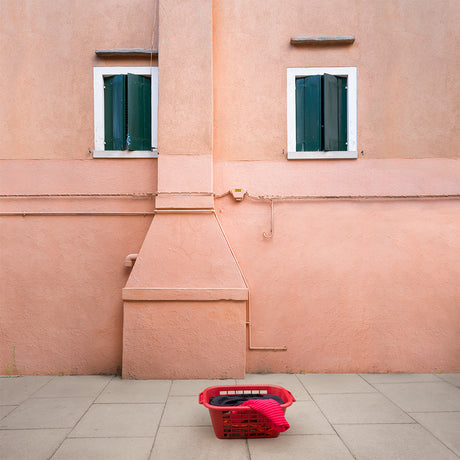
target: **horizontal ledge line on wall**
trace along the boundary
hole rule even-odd
[[[345,36],[329,36],[307,37],[292,37],[290,40],[291,45],[297,46],[301,46],[336,45],[348,45],[354,43],[355,37],[351,35],[347,35]]]
[[[120,197],[145,198],[152,198],[161,195],[182,195],[190,196],[188,195],[197,196],[214,196],[214,192],[177,191],[179,192],[159,191],[161,192],[140,192],[118,193],[41,193],[7,194],[0,194],[0,198],[48,198],[57,197],[62,198],[99,197],[105,198]]]
[[[158,51],[159,50],[155,49],[129,48],[131,49],[96,49],[95,54],[100,57],[143,57],[158,56]]]
[[[460,199],[460,194],[434,194],[404,195],[294,195],[290,196],[270,195],[254,195],[247,192],[243,195],[243,199],[247,197],[253,200],[266,201],[306,201],[329,200],[352,200],[361,201],[370,200],[403,200],[426,199]],[[218,195],[215,193],[215,199],[219,199],[231,194],[233,192],[229,191]]]
[[[124,288],[122,291],[123,300],[128,301],[176,301],[189,300],[202,301],[227,300],[246,301],[248,297],[248,288]]]
[[[150,199],[158,195],[156,192],[141,192],[137,193],[132,193],[53,193],[47,194],[43,193],[33,194],[0,194],[0,198],[95,198],[93,197],[102,198],[135,198]]]
[[[182,208],[172,209],[174,208],[164,209],[159,208],[154,212],[157,214],[171,214],[180,213],[178,214],[185,213],[213,213],[215,212],[213,208]]]
[[[290,195],[254,195],[246,192],[242,198],[247,197],[254,200],[277,201],[299,201],[303,200],[307,201],[324,200],[376,200],[380,199],[384,200],[395,199],[456,199],[460,198],[460,194],[423,194],[413,195],[409,194],[405,195]],[[220,194],[204,192],[163,192],[129,193],[63,193],[37,194],[0,194],[0,198],[8,199],[51,198],[123,198],[146,199],[151,199],[162,194],[169,195],[200,195],[213,196],[216,200],[232,194],[231,190]],[[197,209],[189,208],[159,208],[156,212],[214,212],[213,208],[201,208]]]
[[[190,195],[209,196],[214,195],[213,192],[207,191],[159,191],[158,190],[157,195]]]
[[[267,200],[272,201],[288,201],[303,200],[307,201],[324,200],[374,200],[402,200],[425,199],[456,199],[460,198],[460,194],[456,194],[452,195],[371,195],[367,196],[363,195],[324,196],[297,196],[275,197],[258,197],[250,196],[250,198]]]
[[[57,216],[57,217],[64,216],[152,216],[158,213],[154,211],[150,212],[83,212],[32,212],[25,211],[23,212],[0,212],[0,216],[20,216],[24,217],[31,216],[44,216],[48,217]]]

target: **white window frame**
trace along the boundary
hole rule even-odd
[[[310,67],[306,68],[287,68],[287,159],[355,159],[358,157],[357,140],[357,67]],[[322,75],[326,73],[337,76],[347,77],[347,151],[296,151],[296,111],[295,82],[296,78],[317,75]]]
[[[158,155],[157,144],[158,146],[158,67],[93,67],[94,87],[94,124],[95,142],[93,154],[93,158],[156,158]],[[151,129],[151,135],[152,149],[147,151],[131,151],[105,150],[104,139],[105,135],[104,122],[104,78],[127,73],[151,77],[151,120],[152,124]]]

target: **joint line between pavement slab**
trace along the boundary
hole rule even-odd
[[[57,447],[49,458],[52,459],[52,458],[60,448],[65,441],[67,439],[68,439],[73,430],[87,413],[92,406],[96,400],[114,378],[114,376],[112,376],[97,394],[82,415],[70,429],[62,441]]]
[[[158,434],[165,411],[168,400],[170,396],[171,390],[173,385],[173,381],[169,379],[169,386],[168,393],[165,400],[160,418],[158,422],[157,430],[156,430],[152,445],[149,454],[149,460],[152,456],[153,452],[157,438]]]
[[[348,445],[344,441],[334,427],[327,416],[326,415],[321,408],[314,399],[312,395],[308,390],[299,377],[295,374],[298,380],[307,393],[311,398],[313,402],[316,406],[320,412],[327,421],[331,427],[335,434],[345,447],[352,457],[352,458],[356,458],[356,457],[353,453]],[[334,435],[330,435],[328,436],[332,436]]]

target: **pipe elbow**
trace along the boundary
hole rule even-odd
[[[124,262],[124,266],[129,268],[133,267],[134,264],[138,256],[138,254],[130,254],[127,256],[126,257]]]

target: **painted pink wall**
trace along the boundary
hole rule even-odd
[[[249,2],[245,0],[214,0],[213,5],[214,119],[214,158],[222,160],[263,160],[284,161],[282,152],[286,147],[286,67],[330,67],[357,66],[358,122],[358,149],[368,158],[398,158],[459,157],[458,138],[460,116],[458,98],[460,87],[457,74],[460,63],[456,25],[460,20],[460,3],[454,0],[438,1],[423,0],[419,1],[391,0],[381,1],[357,0],[306,0]],[[335,36],[354,35],[356,40],[352,46],[296,47],[289,44],[292,36]]]
[[[158,47],[162,63],[159,68],[159,123],[158,196],[156,202],[158,213],[153,220],[123,293],[124,305],[123,350],[123,378],[240,378],[244,376],[246,363],[246,310],[247,288],[226,240],[213,213],[212,176],[213,83],[212,78],[212,0],[162,0],[159,12],[161,39]]]
[[[138,253],[153,216],[141,214],[153,211],[154,203],[152,199],[129,198],[70,198],[49,197],[45,198],[0,198],[0,375],[14,370],[13,363],[21,374],[82,374],[115,373],[122,360],[122,290],[131,271],[124,266],[124,259],[130,253]],[[48,161],[0,160],[0,194],[101,193],[146,193],[156,189],[156,168],[154,162],[147,160]],[[138,212],[137,216],[96,216],[94,212]],[[41,216],[28,214],[33,213],[83,213],[83,215]],[[26,213],[18,216],[4,215],[13,212]]]
[[[248,282],[253,330],[253,346],[288,346],[287,352],[249,351],[246,372],[460,372],[460,266],[458,262],[460,250],[460,205],[458,199],[350,199],[274,201],[273,237],[268,241],[262,234],[271,232],[270,202],[246,199],[238,204],[228,195],[216,201],[216,211]],[[220,193],[232,187],[242,187],[255,196],[273,193],[279,196],[306,195],[314,196],[387,195],[391,192],[401,195],[458,194],[459,160],[426,159],[420,160],[362,160],[358,171],[343,170],[339,162],[318,165],[320,174],[311,175],[308,162],[296,163],[277,183],[278,163],[271,162],[214,162],[216,191]]]
[[[350,1],[294,0],[287,2],[268,0],[256,4],[241,0],[213,0],[212,57],[209,45],[203,45],[200,57],[191,56],[188,50],[208,40],[208,35],[190,41],[188,35],[177,37],[182,45],[182,65],[178,69],[166,51],[161,58],[160,87],[162,83],[162,72],[179,74],[189,82],[186,91],[172,98],[174,87],[164,94],[174,106],[177,117],[188,120],[189,126],[165,152],[188,153],[210,148],[210,128],[198,122],[214,111],[213,142],[215,157],[219,159],[268,159],[283,161],[282,149],[286,147],[286,68],[304,66],[358,66],[358,146],[368,158],[409,157],[459,157],[456,139],[459,118],[457,98],[459,91],[456,25],[460,19],[460,8],[455,0],[434,1]],[[149,65],[150,59],[100,59],[93,54],[96,48],[147,48],[151,46],[155,9],[154,0],[133,0],[128,3],[115,0],[58,1],[2,1],[0,49],[0,63],[2,67],[0,116],[1,158],[90,159],[88,148],[94,148],[92,66],[117,65]],[[291,36],[355,34],[356,42],[348,47],[297,48],[288,44]],[[176,24],[201,24],[199,8],[184,16],[184,2],[163,3],[160,13]],[[197,79],[195,70],[211,63],[214,100],[203,102],[202,79]],[[178,121],[165,113],[160,119],[160,141],[174,132]],[[182,113],[179,101],[191,99],[200,110]],[[159,31],[165,39],[169,39],[167,27]],[[158,32],[153,45],[158,47]],[[186,35],[187,27],[179,27]]]
[[[131,0],[127,2],[116,0],[63,0],[54,2],[47,0],[5,0],[0,2],[2,13],[0,17],[0,62],[2,70],[0,85],[0,136],[2,143],[0,158],[23,159],[87,159],[91,157],[87,149],[94,149],[93,92],[93,66],[110,66],[149,65],[150,57],[131,59],[100,59],[95,54],[95,49],[132,48],[151,48],[155,2],[151,0]]]
[[[270,204],[247,199],[237,204],[228,196],[216,201],[216,211],[249,284],[254,346],[288,346],[288,352],[247,352],[247,372],[325,371],[455,372],[460,370],[459,270],[458,266],[460,214],[458,200],[385,200],[284,202],[275,204],[274,237],[268,242],[261,234],[270,230]],[[114,372],[121,362],[122,290],[131,271],[123,267],[124,256],[140,250],[152,217],[51,217],[0,217],[1,257],[0,359],[3,373],[13,362],[13,346],[20,373],[87,373]],[[320,195],[330,191],[339,196],[354,193],[387,194],[392,190],[401,194],[458,193],[458,160],[430,160],[360,161],[359,175],[340,167],[340,162],[321,164],[322,174],[311,176],[308,162],[299,163],[275,185],[277,162],[216,162],[214,179],[217,194],[237,185],[257,195],[266,193]],[[154,191],[156,170],[150,160],[110,160],[65,162],[49,161],[5,161],[1,161],[2,183],[11,193],[75,193],[82,190],[93,193],[138,193]],[[68,211],[89,212],[153,210],[153,202],[135,199],[34,199],[2,199],[2,211]],[[386,179],[397,176],[399,181],[394,186]],[[180,334],[176,338],[183,341],[188,334]]]
[[[125,302],[124,311],[123,360],[123,378],[172,379],[214,378],[243,378],[245,371],[245,325],[246,307],[244,301],[224,301],[182,301],[136,302]]]
[[[162,2],[159,16],[170,20],[172,30],[159,29],[172,47],[160,56],[160,160],[91,160],[87,147],[94,147],[92,66],[108,65],[149,65],[149,59],[99,59],[93,54],[96,48],[151,47],[155,3],[150,0],[83,2],[38,2],[4,2],[2,13],[0,108],[1,159],[0,164],[0,193],[140,193],[156,191],[223,192],[239,186],[259,195],[459,195],[458,124],[458,55],[453,52],[460,9],[457,2],[362,1],[258,2],[256,7],[244,0],[213,1],[213,34],[202,37],[206,46],[199,59],[181,51],[181,43],[199,53],[200,40],[186,41],[186,32],[201,23],[198,7],[192,18],[173,5],[203,5],[208,15],[210,1]],[[459,206],[458,199],[405,200],[317,201],[275,203],[274,237],[266,242],[261,233],[270,231],[270,209],[268,203],[246,200],[236,205],[229,196],[216,201],[216,210],[249,283],[254,346],[288,346],[287,352],[246,351],[248,372],[460,371]],[[121,363],[123,290],[130,272],[122,266],[126,255],[140,250],[151,221],[151,216],[89,216],[94,212],[152,212],[154,201],[126,198],[0,198],[1,212],[84,212],[86,216],[0,216],[0,373],[13,365],[13,349],[19,373],[113,373]],[[287,161],[281,150],[286,148],[286,66],[351,66],[358,67],[358,146],[365,154],[355,161]],[[292,48],[288,40],[295,35],[336,35],[355,34],[356,42],[351,47]],[[204,157],[203,166],[191,171],[184,163],[179,170],[173,165],[191,154]],[[238,328],[243,319],[240,303],[227,323]],[[206,80],[194,75],[187,86],[188,73],[207,67]],[[176,343],[186,346],[188,330],[177,330]],[[220,318],[218,310],[195,311],[192,303],[189,311]],[[180,101],[188,101],[196,111],[182,108]],[[161,207],[180,206],[165,199]],[[170,34],[184,24],[183,35]],[[157,162],[165,165],[158,178]],[[179,89],[180,99],[169,103]],[[215,162],[211,171],[211,145]],[[197,110],[205,97],[204,111]]]
[[[212,155],[213,105],[212,101],[213,69],[212,65],[213,41],[212,29],[213,11],[213,2],[209,0],[160,0],[159,19],[161,37],[158,50],[161,62],[159,69],[159,123],[159,150],[162,155]],[[210,175],[209,169],[205,174]]]
[[[458,202],[423,201],[383,202],[328,202],[284,203],[275,205],[275,230],[272,240],[265,241],[261,233],[270,229],[268,204],[249,202],[235,205],[229,197],[218,203],[218,212],[249,283],[253,326],[253,344],[257,346],[288,346],[287,352],[249,352],[247,372],[460,372],[460,326],[458,305],[460,301],[458,254],[460,249],[458,234],[460,227]]]
[[[129,270],[122,265],[127,254],[138,251],[151,220],[149,217],[89,217],[0,217],[2,253],[0,274],[1,294],[0,323],[0,374],[7,374],[7,365],[11,369],[14,362],[20,374],[78,374],[117,373],[117,366],[121,366],[122,309],[121,290],[129,275]]]

